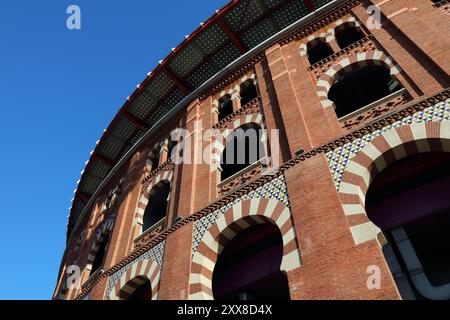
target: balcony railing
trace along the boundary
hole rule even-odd
[[[83,289],[87,287],[92,283],[105,272],[104,271],[101,266],[99,269],[98,269],[91,275],[89,277],[82,285],[81,288]]]
[[[403,88],[399,90],[363,107],[351,113],[339,118],[339,120],[342,124],[342,127],[346,129],[352,129],[355,127],[367,122],[396,109],[398,107],[412,100],[412,98],[409,94],[406,89]]]
[[[134,240],[135,246],[135,247],[139,247],[142,244],[161,233],[164,229],[166,220],[166,218],[164,217],[149,228],[146,230],[139,236]]]
[[[167,160],[155,169],[153,170],[147,175],[142,179],[142,183],[144,183],[148,182],[151,178],[155,176],[159,173],[163,171],[166,171],[174,169],[175,166],[173,162],[172,162],[170,158],[167,159]]]
[[[227,193],[239,186],[249,181],[254,177],[259,175],[262,171],[262,164],[265,158],[264,157],[231,176],[222,181],[218,184],[219,194],[222,196]]]

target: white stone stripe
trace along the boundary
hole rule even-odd
[[[134,263],[132,266],[130,274],[130,279],[132,279],[136,276],[137,266],[138,263]]]
[[[361,214],[365,214],[365,210],[362,205],[358,204],[344,204],[343,207],[345,215],[348,216]]]
[[[141,274],[143,274],[144,273],[150,260],[148,259],[144,259],[141,266],[140,270],[137,271]]]
[[[276,222],[276,224],[280,227],[282,227],[289,219],[291,215],[289,208],[286,207],[282,212],[280,216],[278,218]]]
[[[270,199],[267,203],[266,209],[265,210],[263,214],[268,217],[272,217],[274,209],[275,209],[278,202],[278,201],[274,199]]]
[[[149,279],[151,279],[151,278],[155,272],[155,270],[158,274],[159,273],[157,269],[157,265],[156,263],[152,261],[151,264],[148,274],[149,275]],[[158,283],[156,282],[158,281],[154,280],[155,283]]]
[[[348,166],[347,171],[359,176],[363,179],[366,186],[369,186],[370,180],[371,175],[368,169],[362,166],[356,162],[352,160]]]
[[[288,230],[283,236],[283,244],[287,244],[291,242],[291,241],[295,239],[295,233],[293,229],[292,228]]]
[[[204,237],[203,241],[207,247],[211,249],[214,252],[218,252],[219,248],[219,243],[214,239],[210,233],[211,232],[207,232]]]
[[[420,152],[429,152],[431,149],[427,139],[426,127],[426,123],[418,123],[410,125],[411,131],[415,140],[416,140],[416,144],[419,151]]]
[[[195,273],[190,275],[190,283],[191,285],[196,284],[200,284],[210,287],[211,281],[212,280],[208,278],[201,274]]]
[[[203,292],[197,292],[199,293],[191,294],[190,293],[189,300],[213,300],[213,297]]]
[[[356,185],[345,182],[341,182],[339,191],[340,193],[357,195],[362,201],[363,203],[364,201],[365,197],[360,187]]]
[[[301,265],[300,260],[299,253],[298,255],[298,250],[295,250],[284,256],[283,257],[282,261],[281,266],[280,265],[281,270],[289,271],[299,267]]]
[[[193,259],[192,261],[198,264],[212,272],[214,270],[214,266],[215,266],[214,262],[209,259],[210,258],[205,257],[199,252],[197,251],[195,255],[194,253]]]
[[[392,150],[396,158],[397,159],[401,159],[407,155],[406,150],[405,150],[402,142],[396,130],[392,129],[388,131],[383,135],[386,141]]]
[[[368,222],[354,226],[350,228],[356,245],[363,243],[367,241],[372,240],[377,238],[377,234],[382,231],[379,228],[371,222]]]

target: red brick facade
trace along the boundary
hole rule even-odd
[[[439,104],[448,103],[450,78],[449,40],[450,24],[449,16],[429,0],[374,0],[370,1],[347,1],[348,5],[338,10],[332,10],[267,49],[234,79],[194,101],[158,133],[150,138],[121,169],[96,200],[88,215],[70,235],[54,298],[71,299],[114,299],[127,297],[131,280],[142,275],[151,279],[153,299],[192,299],[213,298],[210,282],[224,232],[238,233],[233,225],[239,220],[249,224],[265,221],[276,224],[285,238],[282,268],[287,274],[291,299],[401,299],[382,251],[383,239],[365,214],[364,198],[372,178],[388,164],[409,154],[431,150],[450,151],[450,121],[444,116],[440,119],[423,117],[417,122],[407,120]],[[262,175],[260,167],[244,173],[225,185],[221,183],[220,170],[206,163],[174,165],[167,155],[167,139],[174,129],[184,128],[194,135],[215,127],[221,130],[235,128],[248,122],[259,122],[265,129],[280,129],[280,167],[274,175]],[[356,64],[370,65],[372,60],[376,64],[385,63],[404,89],[401,95],[344,119],[338,119],[333,106],[328,104],[327,94],[335,76]],[[171,189],[167,215],[157,228],[141,235],[142,216],[154,185],[166,180],[170,182]],[[364,39],[343,50],[335,43],[334,31],[341,23],[356,23],[365,35]],[[305,48],[311,39],[326,37],[335,54],[311,66]],[[89,274],[99,240],[100,229],[109,234],[107,253],[100,272]],[[260,97],[246,105],[239,105],[239,89],[244,79],[255,79]],[[227,92],[231,96],[234,112],[218,125],[217,102]],[[78,265],[82,272],[81,288],[68,290],[65,285],[67,268],[71,265]],[[374,265],[381,269],[381,289],[367,289],[367,268]],[[341,149],[359,139],[367,141],[346,158],[344,167],[335,168]],[[367,8],[377,4],[382,16],[381,29],[370,29]],[[147,163],[148,156],[156,146],[161,154],[158,166]],[[120,184],[121,190],[105,210],[109,193]],[[209,226],[201,227],[200,220],[215,216]],[[275,201],[275,189],[281,192],[288,206],[280,200]],[[202,157],[194,147],[191,158]],[[201,153],[211,140],[198,147]],[[196,120],[201,120],[202,128],[196,127]],[[261,190],[251,196],[245,196],[256,190]]]

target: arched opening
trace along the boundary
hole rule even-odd
[[[359,109],[383,98],[401,89],[401,86],[390,73],[390,69],[385,65],[371,65],[354,69],[336,80],[331,87],[328,94],[328,99],[334,102],[335,106],[335,112],[339,118],[349,114]]]
[[[103,239],[99,245],[93,261],[90,273],[91,276],[93,274],[103,266],[107,251],[107,247],[109,239],[109,232]]]
[[[168,147],[168,151],[167,158],[172,160],[173,162],[175,159],[176,155],[172,155],[173,151],[178,144],[178,141],[174,141],[170,139],[169,138]]]
[[[264,157],[264,147],[262,141],[262,135],[260,126],[254,123],[241,126],[228,136],[226,148],[223,151],[221,159],[221,180],[223,181]]]
[[[255,84],[254,81],[249,79],[242,83],[240,87],[240,98],[241,106],[245,105],[254,99],[258,96],[257,89]]]
[[[401,294],[404,299],[450,299],[450,199],[447,194],[450,189],[450,153],[438,152],[426,152],[407,157],[392,164],[377,175],[371,184],[366,197],[366,211],[369,219],[381,229],[389,243],[382,249]]]
[[[144,232],[149,229],[156,224],[166,217],[167,210],[170,191],[170,182],[165,180],[160,182],[155,186],[154,186],[150,192],[150,197],[148,203],[144,212],[143,223],[142,231]]]
[[[230,241],[219,256],[214,269],[212,280],[213,295],[216,300],[261,300],[265,299],[290,300],[288,281],[284,272],[280,271],[280,267],[283,255],[283,245],[281,233],[277,226],[270,223],[265,223],[250,227],[241,232]]]
[[[160,152],[159,148],[160,147],[156,148],[152,151],[149,154],[149,156],[147,160],[147,165],[148,163],[151,167],[151,171],[152,170],[156,169],[159,165],[160,157]]]
[[[226,95],[219,99],[219,118],[218,116],[219,121],[223,120],[224,119],[233,113],[233,104],[230,95]]]
[[[326,39],[320,38],[322,39],[317,39],[312,41],[307,44],[307,51],[308,59],[311,65],[312,65],[333,54],[333,51],[329,45],[325,40]]]
[[[122,290],[120,297],[121,299],[130,300],[136,300],[143,301],[152,299],[152,288],[150,280],[144,276],[138,276],[128,282]]]
[[[342,26],[340,26],[336,29],[335,33],[335,37],[338,44],[341,49],[343,49],[352,44],[364,38],[365,36],[363,32],[353,23],[349,22]]]

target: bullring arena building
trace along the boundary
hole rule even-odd
[[[229,2],[191,34],[148,74],[126,101],[96,145],[78,183],[68,221],[67,242],[53,299],[77,300],[154,299],[228,299],[235,300],[280,299],[450,299],[450,58],[450,1],[414,0],[242,0]],[[257,138],[236,142],[236,132],[257,132]],[[238,147],[244,148],[237,155],[245,155],[240,163],[225,153]],[[258,149],[257,158],[250,157],[250,149]],[[78,281],[70,281],[78,270]]]

